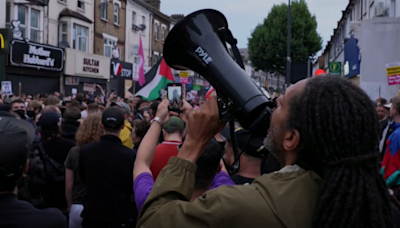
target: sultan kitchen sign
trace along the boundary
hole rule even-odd
[[[29,42],[22,40],[12,40],[10,47],[10,64],[16,66],[29,67],[38,69],[42,69],[54,71],[62,71],[64,64],[63,57],[64,59],[64,53],[63,49],[56,47]]]

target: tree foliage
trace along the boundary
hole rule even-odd
[[[287,4],[281,4],[279,5],[274,5],[268,15],[264,20],[264,23],[256,26],[252,33],[248,44],[249,58],[255,68],[265,71],[278,73],[285,75],[286,61],[287,37]],[[310,56],[314,56],[322,47],[322,37],[316,32],[317,26],[316,16],[310,13],[307,4],[304,0],[293,0],[291,6],[291,58],[292,62],[306,62]]]

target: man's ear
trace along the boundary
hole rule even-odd
[[[292,151],[296,150],[300,142],[300,134],[297,129],[287,130],[284,136],[283,142],[283,146],[284,150],[288,151]]]

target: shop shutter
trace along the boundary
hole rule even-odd
[[[34,95],[35,94],[52,94],[56,91],[60,91],[60,85],[59,78],[55,77],[42,77],[34,76],[14,75],[7,75],[7,79],[12,82],[13,93],[17,95],[18,95],[19,89],[19,84],[20,82],[22,86],[21,90],[23,92],[21,93]]]

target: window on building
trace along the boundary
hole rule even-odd
[[[113,40],[107,39],[105,37],[104,42],[104,56],[111,58],[112,56],[112,51],[115,46],[116,48],[117,43],[118,42]]]
[[[39,11],[32,9],[31,8],[30,17],[30,40],[33,41],[38,42],[40,39],[40,30],[39,25],[40,15],[40,11]]]
[[[159,39],[159,25],[156,23],[155,22],[154,29],[154,34],[155,38],[154,36],[155,40],[157,40]]]
[[[134,61],[133,62],[134,64],[138,64],[138,56],[136,53],[134,56]]]
[[[85,1],[83,0],[78,0],[77,5],[78,9],[83,10],[85,10]]]
[[[17,19],[21,22],[20,25],[20,29],[22,33],[22,38],[27,38],[34,42],[40,42],[40,11],[30,8],[23,6],[18,6],[18,15]]]
[[[165,31],[166,31],[165,27],[162,27],[162,35],[161,33],[162,41],[166,40],[165,39]]]
[[[59,27],[59,42],[63,41],[68,42],[68,24],[65,22],[60,22]]]
[[[73,45],[73,49],[79,50],[85,52],[89,51],[88,50],[88,28],[80,25],[74,24],[73,27],[73,40],[72,38]]]
[[[28,8],[23,6],[18,6],[18,19],[20,22],[20,26],[19,28],[22,34],[22,37],[25,38],[27,37],[26,34],[27,20]]]
[[[11,11],[10,11],[11,9],[10,4],[8,1],[6,4],[6,27],[9,28],[10,28],[11,14],[10,16]]]
[[[135,25],[136,25],[136,16],[137,16],[135,11],[132,11],[132,24]]]
[[[145,22],[146,20],[145,16],[142,16],[142,24],[146,25],[144,24],[147,24]]]
[[[107,5],[106,0],[101,0],[100,9],[100,14],[101,18],[107,20]]]
[[[115,3],[114,6],[114,24],[117,24],[118,26],[119,22],[119,5]]]

